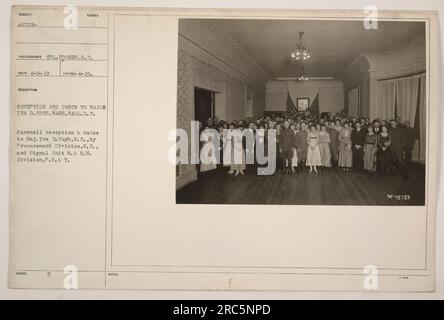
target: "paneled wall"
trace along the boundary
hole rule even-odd
[[[253,116],[263,114],[265,107],[265,83],[268,78],[266,74],[256,63],[230,36],[207,21],[200,20],[182,19],[179,23],[179,35],[177,105],[177,126],[186,130],[190,138],[190,123],[194,118],[194,88],[198,87],[215,92],[215,113],[220,119],[231,120],[244,118],[246,114],[247,93],[251,99]],[[176,177],[176,187],[179,188],[197,179],[196,169],[195,165],[187,164],[180,164]]]

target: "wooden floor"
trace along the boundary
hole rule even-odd
[[[409,180],[404,181],[400,175],[390,176],[371,175],[362,173],[347,172],[331,169],[319,172],[319,174],[305,172],[298,175],[291,176],[283,173],[278,173],[273,176],[257,176],[252,173],[247,173],[243,176],[228,175],[227,169],[218,169],[204,174],[196,181],[184,187],[176,192],[176,203],[213,204],[251,204],[316,205],[383,205],[390,206],[397,205],[401,206],[424,205],[425,193],[425,173],[424,166],[412,164],[409,168]],[[409,201],[403,196],[410,196]]]

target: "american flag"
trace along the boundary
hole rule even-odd
[[[292,117],[296,117],[298,113],[296,106],[295,106],[293,101],[291,97],[289,91],[287,94],[287,100],[286,113]]]
[[[309,110],[311,113],[312,117],[316,118],[319,117],[319,92],[318,92],[315,97],[315,98],[309,108]]]

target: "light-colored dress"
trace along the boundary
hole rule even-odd
[[[377,137],[376,133],[371,135],[367,134],[365,138],[364,155],[364,170],[372,171],[376,171],[376,154],[377,146],[376,148],[377,141]]]
[[[328,132],[326,131],[321,131],[319,134],[319,145],[321,157],[321,160],[322,166],[329,167],[331,167],[331,162],[330,141],[330,137]]]
[[[351,130],[349,129],[342,129],[339,134],[339,140],[340,144],[339,149],[339,155],[338,166],[343,167],[347,167],[351,168],[353,164],[352,161],[352,156],[353,158],[351,146],[352,145],[351,136]]]
[[[292,167],[297,167],[298,165],[298,159],[297,148],[295,147],[294,146],[293,150],[292,165],[291,163]],[[294,130],[295,135],[299,132],[296,130]]]
[[[232,164],[230,165],[230,169],[231,171],[244,170],[246,169],[246,164],[245,153],[242,149],[242,155],[241,153],[242,158],[242,162],[240,163],[233,163],[235,162],[234,158],[234,154],[233,152]]]
[[[216,149],[213,143],[212,138],[213,140],[213,135],[210,133],[206,134],[208,133],[203,132],[202,135],[202,139],[205,141],[202,147],[201,152],[201,157],[200,172],[204,172],[216,169],[217,167]]]
[[[316,130],[316,132],[309,131],[311,132],[308,132],[307,142],[308,146],[307,153],[306,165],[309,166],[320,166],[321,164],[321,156],[319,146],[319,134]]]
[[[231,160],[230,171],[245,170],[246,168],[246,158],[245,151],[243,147],[242,139],[239,135],[235,137],[234,137],[231,142]]]
[[[236,129],[231,129],[226,132],[223,137],[224,143],[223,154],[224,166],[230,166],[230,171],[245,170],[246,160],[245,151],[243,147],[242,141],[241,134],[240,130]]]

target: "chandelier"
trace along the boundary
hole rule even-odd
[[[311,58],[310,52],[303,42],[303,36],[304,32],[299,32],[299,37],[298,41],[296,45],[296,49],[290,53],[290,54],[291,59],[298,60],[296,61],[303,60],[307,60]]]
[[[302,71],[296,79],[299,81],[308,81],[309,79],[308,75],[305,72],[304,68],[303,66]]]

